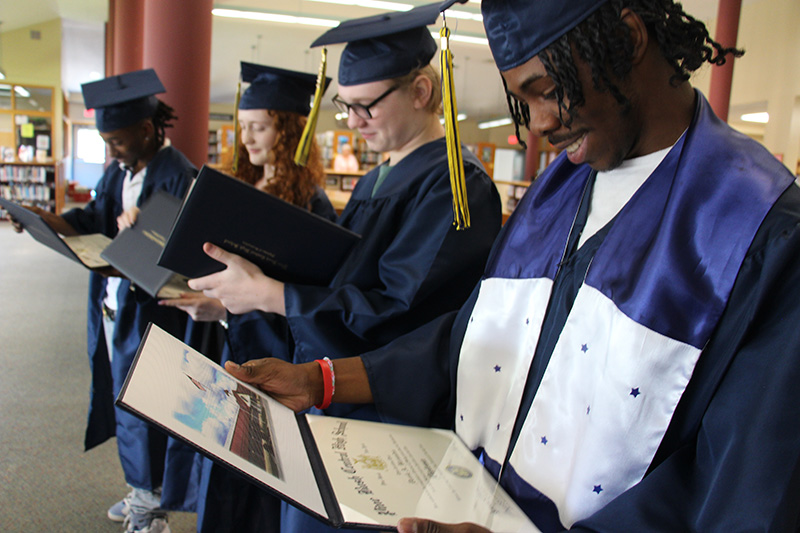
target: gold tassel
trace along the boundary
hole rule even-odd
[[[454,224],[457,230],[462,230],[470,227],[470,220],[463,162],[457,118],[457,109],[453,78],[452,55],[449,48],[449,40],[450,30],[446,27],[446,20],[440,31],[441,42],[440,65],[442,78],[444,118],[451,186],[453,198]]]
[[[231,170],[232,175],[236,175],[238,168],[240,135],[238,121],[238,110],[241,94],[241,81],[239,81],[237,85],[236,98],[235,96],[234,119],[233,130],[234,134],[233,155]]]
[[[313,103],[303,132],[295,154],[294,162],[300,166],[305,166],[308,159],[315,132],[322,96],[326,88],[326,75],[327,49],[322,47],[321,56],[321,60]]]

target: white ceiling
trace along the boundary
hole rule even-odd
[[[213,21],[210,99],[212,103],[233,103],[240,60],[311,72],[317,72],[320,51],[308,49],[308,45],[327,28],[230,19],[215,16]],[[4,32],[57,18],[65,19],[65,40],[72,38],[74,49],[63,58],[64,78],[62,82],[66,90],[78,92],[80,84],[92,79],[91,72],[103,71],[102,34],[108,11],[108,0],[4,0],[0,6],[0,31]],[[478,120],[504,114],[506,110],[501,82],[487,46],[452,41],[450,46],[454,54],[456,90],[459,110]],[[246,8],[256,10],[337,20],[342,20],[376,14],[378,10],[362,7],[337,5],[311,0],[217,0],[213,7]],[[708,20],[716,16],[717,0],[683,0],[685,10],[700,20]],[[455,35],[483,36],[483,28],[479,22],[448,18],[448,25]],[[342,46],[331,46],[328,51],[329,65],[328,74],[334,78]],[[479,13],[479,1],[471,0],[467,5],[457,4],[454,9]],[[399,0],[408,4],[421,5],[431,0]],[[99,46],[78,42],[84,39],[93,39]],[[328,93],[334,95],[335,85]]]

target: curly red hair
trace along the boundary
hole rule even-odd
[[[325,173],[317,143],[312,137],[310,153],[305,167],[294,164],[294,156],[307,120],[305,116],[294,112],[266,110],[275,121],[275,127],[278,133],[272,151],[275,169],[274,176],[264,188],[265,191],[295,205],[308,209],[317,186],[322,186],[325,179]],[[263,167],[251,165],[246,148],[239,142],[238,165],[235,177],[253,185],[263,177]]]

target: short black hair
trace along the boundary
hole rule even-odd
[[[555,82],[560,119],[563,124],[569,125],[577,108],[584,104],[585,100],[572,51],[590,66],[594,89],[603,92],[608,91],[624,108],[631,104],[612,80],[625,80],[632,68],[632,45],[629,38],[629,30],[621,18],[623,8],[629,8],[641,17],[651,37],[655,38],[661,52],[674,70],[670,82],[675,86],[689,79],[691,74],[707,62],[716,65],[725,64],[727,55],[742,56],[743,50],[724,47],[711,38],[705,25],[684,12],[681,4],[670,0],[609,0],[579,25],[544,49],[539,55],[547,73]],[[526,104],[518,100],[506,90],[508,106],[514,120],[518,139],[520,126],[529,129],[530,114]]]

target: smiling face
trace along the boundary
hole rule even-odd
[[[415,117],[419,114],[415,109],[413,99],[404,86],[390,93],[369,109],[373,118],[365,119],[358,116],[353,112],[349,113],[347,122],[350,129],[357,129],[366,142],[370,150],[378,152],[389,152],[398,150],[413,140],[418,133],[419,126]],[[390,88],[393,84],[393,80],[384,80],[359,85],[339,87],[339,95],[346,103],[367,105]]]
[[[152,157],[154,150],[154,129],[152,123],[148,120],[144,120],[134,125],[109,132],[101,132],[100,135],[106,144],[110,156],[126,167],[136,172],[142,169]]]
[[[238,114],[238,120],[241,131],[241,141],[247,150],[251,164],[255,166],[262,166],[272,162],[273,155],[272,150],[275,144],[278,134],[274,117],[265,109],[239,109]]]
[[[525,63],[502,73],[510,92],[530,108],[530,129],[534,135],[547,138],[549,142],[559,150],[565,150],[570,161],[576,164],[586,163],[596,170],[607,170],[617,167],[624,160],[637,155],[641,126],[635,100],[630,93],[626,95],[631,102],[630,108],[625,111],[609,92],[599,92],[593,88],[589,66],[581,61],[577,61],[578,77],[583,89],[585,103],[576,109],[569,126],[565,126],[560,119],[554,80],[548,75],[541,60],[536,56]],[[566,112],[562,111],[564,118],[569,118]]]

